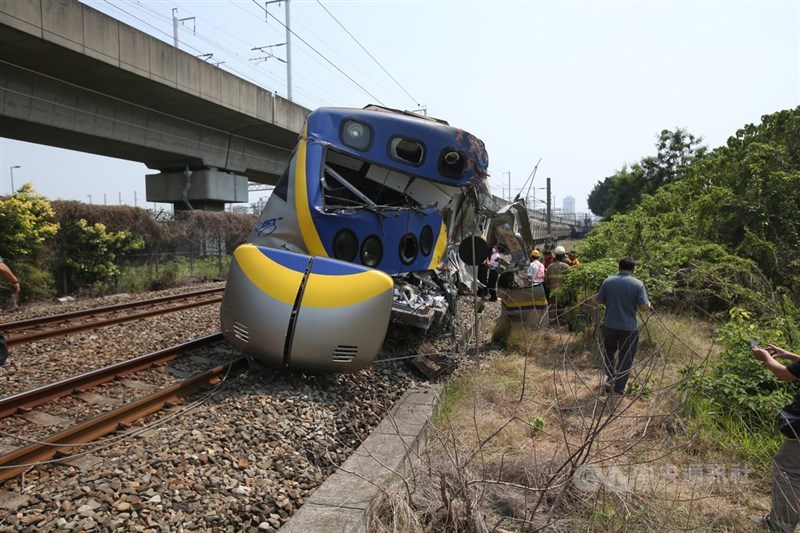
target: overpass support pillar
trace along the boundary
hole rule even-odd
[[[239,203],[248,201],[248,179],[244,176],[222,171],[214,168],[202,167],[204,168],[190,168],[180,171],[173,170],[167,171],[162,171],[158,174],[146,175],[146,198],[148,202],[154,202],[173,203],[175,211],[192,210],[223,211],[225,203]]]

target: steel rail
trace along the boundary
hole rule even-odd
[[[0,456],[0,484],[28,470],[32,466],[68,452],[75,445],[88,443],[98,438],[118,430],[121,425],[126,425],[160,410],[165,404],[182,399],[195,393],[203,387],[218,383],[221,377],[230,371],[238,370],[247,366],[247,359],[243,357],[189,378],[181,383],[162,390],[136,401],[50,436],[41,441]]]
[[[78,318],[96,316],[102,314],[107,314],[137,307],[145,307],[173,301],[205,296],[211,294],[215,294],[224,291],[224,287],[219,287],[187,293],[125,303],[108,306],[70,312],[66,313],[11,322],[0,323],[0,330],[7,333],[20,330],[27,329],[56,322],[63,322]]]
[[[119,317],[79,323],[32,333],[24,334],[6,338],[6,342],[9,347],[13,347],[30,343],[41,340],[60,337],[102,327],[134,321],[139,319],[217,303],[222,300],[222,296],[215,296],[200,301],[190,302],[165,308],[152,309]]]
[[[0,419],[68,395],[76,391],[86,390],[113,380],[119,376],[134,373],[153,366],[164,363],[178,357],[181,353],[221,341],[223,337],[221,333],[217,333],[136,357],[132,359],[74,376],[60,381],[22,392],[0,399]]]

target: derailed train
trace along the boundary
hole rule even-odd
[[[235,250],[222,303],[221,319],[224,336],[236,348],[261,363],[306,371],[334,373],[359,371],[373,362],[392,319],[424,329],[454,313],[458,286],[472,283],[472,271],[457,254],[458,243],[467,237],[484,233],[488,214],[495,214],[487,182],[488,157],[482,140],[441,120],[369,105],[365,109],[320,108],[309,115],[294,152],[247,242]],[[484,245],[477,253],[471,248],[479,263],[487,252]]]

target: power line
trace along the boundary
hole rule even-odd
[[[371,93],[354,79],[346,73],[305,40],[289,28],[274,15],[271,14],[255,0],[251,0],[254,4],[264,11],[267,15],[271,16],[288,31],[322,58],[369,96],[374,99],[381,105],[385,105],[380,99]]]
[[[209,39],[201,30],[192,36],[223,52],[222,57],[232,61],[241,68],[234,67],[231,63],[217,66],[257,85],[262,85],[257,79],[266,75],[268,87],[279,83],[279,77],[271,71],[256,67],[245,59],[242,55],[213,39]],[[305,82],[306,87],[299,85],[294,88],[303,95],[312,108],[320,105],[337,105],[338,96],[320,85],[313,79],[298,73],[298,78]],[[126,17],[139,23],[163,38],[171,38],[172,34],[162,30],[152,23],[122,8],[119,4],[106,0],[101,0],[97,3],[104,4],[122,13]],[[311,54],[301,46],[300,51],[323,67],[338,75],[343,75],[350,81],[363,88],[311,45],[307,45],[317,54]],[[171,22],[172,18],[167,15],[160,14],[149,6],[138,2],[123,4],[133,9],[143,11],[143,16],[151,17],[161,22]],[[239,42],[251,47],[246,41],[211,23],[203,17],[196,17],[209,26]],[[256,13],[250,11],[241,4],[230,0],[228,1],[251,18],[260,20]],[[201,50],[186,41],[182,43],[186,50],[196,56],[209,50]],[[277,30],[275,23],[268,20],[267,25]],[[380,99],[367,92],[373,98],[381,104]],[[272,18],[285,28],[281,21],[272,16]],[[195,14],[181,7],[183,11],[191,15]],[[265,9],[256,3],[256,7],[263,11]],[[271,88],[273,92],[278,93],[277,89]],[[327,63],[321,61],[319,57],[325,59]],[[247,71],[249,75],[242,70],[242,66]],[[308,44],[305,40],[301,39],[304,43]]]
[[[340,46],[330,46],[324,37],[317,33],[321,30],[325,30],[319,24],[315,24],[313,29],[303,23],[303,18],[291,20],[294,28],[298,26],[304,30],[304,34],[309,34],[317,38],[322,45],[326,46],[329,50],[328,54],[335,55],[341,61],[349,67],[348,70],[359,73],[359,78],[368,80],[381,89],[391,94],[393,99],[406,99],[404,95],[394,92],[395,87],[388,88],[379,81],[375,80],[370,74],[362,70],[361,66],[365,66],[366,62],[360,61],[361,65],[354,63],[354,58],[352,53],[349,57],[344,54]],[[340,74],[332,69],[329,65],[324,63],[314,54],[313,54],[304,47],[297,48],[303,53],[325,69],[338,77],[343,79]],[[328,40],[337,39],[330,34],[327,35]]]
[[[316,1],[325,11],[358,45],[405,93],[417,106],[421,106],[417,99],[413,97],[397,79],[372,55],[340,21],[324,6],[320,0]]]

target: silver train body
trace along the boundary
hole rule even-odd
[[[487,186],[488,157],[481,140],[444,122],[408,113],[370,106],[364,109],[322,108],[310,114],[285,173],[274,190],[247,242],[235,251],[222,304],[221,319],[223,333],[232,345],[262,364],[323,373],[354,372],[371,364],[379,350],[392,320],[424,329],[451,314],[458,284],[471,282],[469,270],[455,252],[461,238],[482,232],[480,213],[492,199]]]

